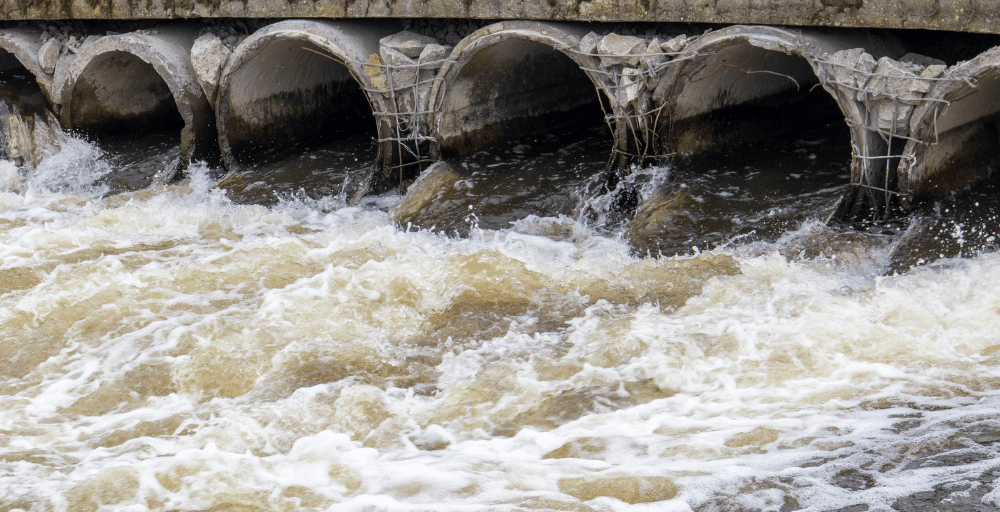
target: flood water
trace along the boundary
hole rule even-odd
[[[577,218],[581,188],[605,166],[609,142],[601,129],[543,135],[507,143],[452,161],[459,177],[407,226],[392,222],[389,213],[403,196],[393,192],[347,207],[342,190],[370,165],[371,140],[348,140],[216,182],[216,172],[195,163],[186,181],[136,190],[157,162],[170,162],[171,147],[153,142],[122,156],[71,136],[34,171],[0,164],[0,510],[370,511],[657,510],[737,511],[1000,510],[1000,371],[1000,263],[997,183],[989,176],[962,192],[927,205],[886,229],[860,229],[824,223],[843,192],[849,165],[843,126],[823,126],[783,144],[760,144],[638,171],[636,185],[647,196],[658,190],[666,205],[655,229],[631,236],[626,225]]]

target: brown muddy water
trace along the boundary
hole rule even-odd
[[[638,171],[632,183],[644,196],[666,190],[660,231],[632,237],[621,223],[578,219],[580,189],[603,168],[609,148],[602,131],[558,132],[506,143],[452,162],[460,176],[408,225],[398,226],[387,213],[402,197],[391,193],[347,207],[342,191],[370,165],[371,140],[348,140],[231,177],[219,188],[213,171],[195,164],[188,181],[141,190],[142,183],[175,153],[156,139],[119,154],[70,136],[32,172],[5,161],[0,170],[0,510],[63,511],[376,511],[651,510],[664,511],[999,510],[1000,302],[996,179],[987,177],[962,192],[925,205],[909,219],[867,230],[826,225],[848,173],[842,126],[820,127],[785,144],[760,144]]]

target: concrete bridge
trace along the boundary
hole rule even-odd
[[[210,0],[3,0],[0,10],[7,21],[0,30],[0,74],[31,74],[50,109],[64,127],[99,134],[112,130],[174,129],[184,162],[194,159],[220,160],[228,170],[238,170],[253,160],[308,139],[326,139],[359,129],[371,129],[378,141],[375,171],[352,192],[354,198],[412,182],[436,159],[530,132],[536,127],[597,113],[608,124],[610,165],[595,194],[610,192],[633,164],[662,161],[678,155],[692,155],[773,130],[794,130],[821,117],[842,119],[850,132],[851,186],[836,215],[849,220],[875,218],[954,189],[995,167],[1000,156],[1000,12],[985,1],[863,0],[669,0],[657,2],[531,0],[517,3],[469,0],[451,2]],[[9,132],[3,138],[7,155],[31,165],[33,140]],[[640,205],[640,218],[649,219],[653,205]]]

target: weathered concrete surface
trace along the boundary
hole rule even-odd
[[[726,24],[764,24],[925,29],[993,33],[1000,31],[1000,11],[992,0],[718,0],[714,1],[662,0],[656,2],[625,0],[527,0],[520,2],[497,0],[447,0],[431,2],[388,0],[322,0],[312,1],[256,0],[3,0],[0,4],[0,18],[12,20],[53,19],[153,19],[211,17],[243,17],[266,18],[276,17],[371,18],[379,17],[418,18],[429,17],[452,18],[711,23]]]
[[[830,69],[823,67],[822,62],[839,51],[856,48],[865,48],[879,56],[893,53],[898,55],[902,50],[867,33],[854,31],[795,30],[785,28],[736,25],[707,34],[688,46],[676,65],[668,69],[653,97],[655,103],[663,107],[665,116],[670,120],[670,148],[681,153],[697,151],[726,138],[762,131],[761,111],[779,109],[794,102],[813,103],[819,100],[814,95],[828,93],[834,99],[849,125],[864,125],[865,119],[857,104],[855,90],[843,90],[828,86]],[[728,122],[719,122],[720,110],[733,109],[733,119]],[[753,117],[746,115],[745,108],[753,108]],[[812,87],[818,83],[824,83],[824,89]],[[795,119],[781,119],[777,121],[792,123]],[[749,123],[743,130],[735,124]]]
[[[379,40],[402,30],[397,22],[368,20],[362,21],[291,20],[276,23],[256,32],[236,48],[223,69],[219,84],[217,114],[219,130],[219,143],[227,169],[237,170],[250,161],[306,143],[364,130],[361,126],[374,127],[380,140],[378,161],[390,161],[393,148],[387,139],[395,132],[390,123],[395,107],[386,95],[387,70],[379,58]],[[377,183],[365,183],[357,193],[379,188]]]
[[[507,21],[484,27],[465,38],[452,52],[452,61],[444,64],[431,92],[432,106],[435,116],[431,131],[441,151],[460,153],[471,151],[489,143],[519,135],[525,135],[549,128],[554,119],[595,102],[598,98],[600,77],[587,70],[598,68],[598,59],[577,51],[581,38],[589,32],[587,26],[531,21]]]
[[[1000,47],[996,47],[972,59],[952,67],[942,74],[927,82],[927,92],[907,119],[911,140],[906,141],[898,167],[898,190],[903,195],[904,207],[917,198],[945,194],[962,186],[970,180],[1000,166],[1000,86]]]
[[[191,52],[191,64],[204,93],[213,109],[215,109],[220,75],[223,68],[231,53],[218,36],[210,32],[202,35],[194,42]]]
[[[65,79],[56,103],[61,105],[60,116],[64,126],[96,133],[111,131],[149,131],[180,120],[181,168],[192,159],[209,159],[219,151],[216,144],[215,117],[192,67],[190,55],[192,46],[198,35],[198,25],[180,24],[157,29],[95,38],[94,42],[81,46],[65,73]]]

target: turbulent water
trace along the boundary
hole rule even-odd
[[[365,141],[348,142],[349,152],[329,148],[216,185],[203,165],[190,168],[189,181],[116,195],[138,183],[94,145],[72,138],[33,172],[0,162],[0,510],[56,511],[141,510],[285,511],[666,510],[1000,510],[1000,298],[995,185],[988,179],[963,193],[928,205],[892,230],[830,227],[824,221],[843,191],[846,169],[839,140],[820,130],[770,154],[759,148],[640,172],[670,191],[660,233],[630,238],[624,229],[574,219],[576,190],[605,164],[600,136],[550,151],[543,140],[525,140],[458,162],[462,177],[422,222],[399,227],[387,213],[401,196],[390,194],[346,207],[340,185],[363,166],[344,155],[370,147]]]

